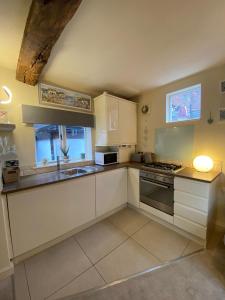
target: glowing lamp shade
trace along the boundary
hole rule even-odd
[[[209,157],[208,156],[200,155],[201,156],[197,156],[193,161],[193,165],[196,170],[200,172],[208,172],[213,169],[214,164],[213,160]]]

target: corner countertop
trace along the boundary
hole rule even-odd
[[[70,176],[64,174],[60,171],[57,171],[46,173],[32,175],[20,177],[19,181],[14,183],[6,184],[3,187],[2,194],[7,194],[42,186],[79,178],[108,171],[129,167],[134,168],[141,170],[148,170],[142,163],[129,162],[125,163],[121,163],[113,165],[107,166],[98,166],[98,170],[88,173]],[[209,183],[215,180],[220,174],[220,172],[216,172],[202,173],[198,172],[191,168],[185,168],[173,175],[175,176],[195,180],[204,182]]]
[[[221,173],[222,172],[216,171],[212,171],[205,173],[196,171],[194,168],[189,168],[187,167],[183,169],[182,170],[175,174],[175,176],[183,178],[190,179],[198,181],[207,182],[205,183],[210,183],[214,181]]]

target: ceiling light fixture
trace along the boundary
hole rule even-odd
[[[2,88],[5,93],[8,97],[9,98],[4,99],[0,99],[0,104],[9,104],[12,100],[12,93],[8,87],[4,86],[2,86]]]

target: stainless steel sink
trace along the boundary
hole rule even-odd
[[[97,172],[102,170],[104,168],[100,166],[85,166],[83,167],[79,167],[78,169],[78,167],[70,169],[61,170],[60,172],[65,175],[68,176],[80,175],[84,174]]]
[[[86,166],[81,168],[83,169],[81,170],[84,170],[88,172],[88,173],[97,172],[101,170],[102,169],[104,168],[100,166]]]
[[[85,170],[80,168],[73,168],[75,169],[62,170],[61,173],[65,174],[63,175],[71,176],[84,174],[89,173]]]

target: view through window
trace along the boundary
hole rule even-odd
[[[196,120],[200,119],[201,115],[201,84],[200,84],[193,86],[180,90],[167,94],[166,98],[167,106],[166,117],[166,121],[167,123],[174,122],[187,121],[192,120]]]
[[[91,144],[91,129],[82,127],[74,126],[51,125],[49,124],[34,124],[35,132],[36,156],[36,163],[38,164],[51,163],[56,162],[58,155],[62,159],[66,159],[68,161],[91,160],[92,153]],[[66,150],[67,154],[66,157],[63,150]]]

